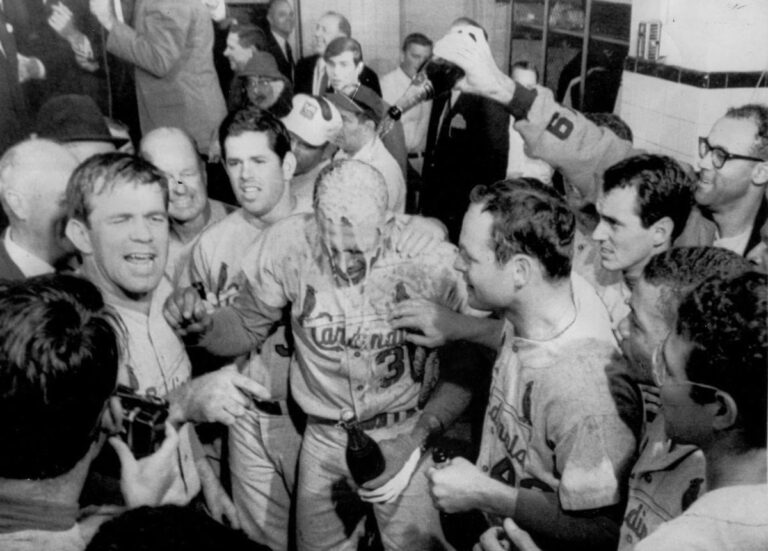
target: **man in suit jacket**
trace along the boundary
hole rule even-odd
[[[62,232],[65,214],[63,206],[67,181],[77,165],[77,160],[62,146],[52,141],[40,139],[30,139],[13,146],[0,159],[0,194],[5,212],[10,222],[9,226],[0,238],[0,279],[18,280],[55,271],[54,267],[67,258],[72,249]]]
[[[163,126],[180,127],[193,136],[201,153],[207,154],[215,130],[226,114],[225,104],[214,67],[212,50],[214,38],[210,15],[202,2],[171,0],[136,0],[132,27],[117,20],[114,13],[112,0],[90,0],[91,10],[108,33],[107,50],[135,66],[136,91],[142,134]]]
[[[293,8],[287,0],[271,0],[268,8],[267,17],[269,28],[266,34],[266,51],[274,57],[279,70],[289,81],[293,82],[295,65],[292,50],[288,38],[293,30],[295,22]]]
[[[351,37],[351,27],[349,21],[341,14],[329,11],[324,14],[317,23],[314,38],[314,48],[315,54],[301,59],[296,66],[295,72],[294,89],[295,93],[304,93],[310,95],[321,95],[326,92],[331,92],[325,69],[326,64],[323,55],[329,43],[339,37]],[[359,76],[359,83],[369,88],[381,96],[381,89],[378,77],[375,72],[364,65]]]

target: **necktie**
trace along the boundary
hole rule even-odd
[[[290,79],[293,80],[294,76],[294,70],[295,66],[294,59],[292,53],[292,49],[289,42],[286,40],[285,46],[285,50],[286,56],[290,69]]]

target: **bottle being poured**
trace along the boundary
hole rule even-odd
[[[464,76],[465,72],[455,64],[439,57],[433,55],[424,62],[411,81],[410,85],[403,94],[387,111],[379,126],[380,137],[386,135],[405,112],[417,105],[453,88],[458,80]],[[470,34],[474,40],[474,35]]]

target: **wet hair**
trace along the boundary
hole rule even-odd
[[[644,269],[642,277],[650,285],[661,288],[660,298],[658,306],[669,326],[673,326],[677,316],[678,306],[686,295],[697,285],[712,276],[731,277],[749,271],[753,268],[750,262],[743,257],[729,250],[717,247],[674,247],[664,252],[653,256]]]
[[[768,372],[766,368],[768,344],[768,276],[752,271],[732,278],[712,277],[693,290],[680,306],[676,332],[693,346],[686,362],[686,374],[689,381],[712,386],[730,394],[736,403],[738,414],[735,427],[741,434],[741,448],[734,451],[741,452],[766,446]],[[692,385],[690,389],[690,397],[699,404],[710,403],[714,398],[713,390]]]
[[[768,105],[762,104],[748,104],[741,106],[728,109],[725,116],[728,118],[739,119],[748,119],[753,121],[757,127],[757,132],[751,154],[762,157],[768,161]]]
[[[551,188],[532,178],[519,178],[500,181],[489,186],[477,185],[470,193],[470,202],[482,205],[482,211],[490,213],[494,219],[491,229],[491,245],[498,263],[503,266],[514,254],[525,254],[537,259],[544,269],[545,277],[552,280],[570,277],[575,225],[575,217],[561,197]]]
[[[0,456],[0,478],[38,480],[56,478],[72,470],[86,454],[97,437],[104,405],[116,386],[119,355],[119,322],[104,302],[99,290],[87,280],[71,275],[45,275],[19,282],[0,284],[0,419],[0,435],[4,451]]]
[[[678,162],[668,156],[652,154],[643,154],[630,157],[613,165],[604,172],[603,191],[607,193],[616,188],[634,188],[637,194],[636,211],[644,228],[648,228],[660,219],[667,217],[674,223],[671,237],[673,241],[682,233],[694,202],[694,178]]]
[[[110,152],[95,155],[80,164],[73,173],[68,181],[65,199],[68,217],[82,222],[89,226],[88,217],[91,211],[90,201],[94,196],[111,191],[120,186],[127,185],[158,185],[162,191],[164,204],[167,210],[168,202],[168,184],[165,174],[148,161],[138,156],[119,152]]]
[[[229,113],[221,124],[219,131],[219,138],[223,157],[226,159],[226,153],[225,142],[228,137],[241,135],[247,132],[254,132],[267,134],[269,144],[271,149],[282,161],[290,150],[291,138],[283,123],[268,111],[255,107],[250,107]]]
[[[346,37],[337,37],[328,44],[322,58],[328,61],[333,57],[337,56],[347,51],[352,51],[354,63],[357,65],[363,61],[362,47],[358,41],[352,38]]]
[[[631,143],[633,142],[633,134],[631,129],[627,123],[622,118],[615,114],[606,112],[596,113],[593,112],[589,113],[582,113],[585,117],[599,127],[606,128],[610,130],[620,138]]]

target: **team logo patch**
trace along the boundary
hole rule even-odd
[[[316,105],[311,102],[305,102],[299,114],[309,120],[313,120],[318,109]]]

